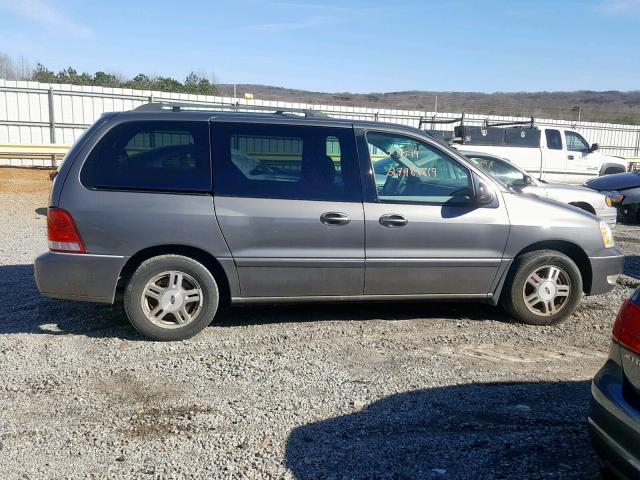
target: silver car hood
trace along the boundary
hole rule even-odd
[[[597,209],[606,207],[605,196],[598,192],[582,186],[559,183],[549,183],[539,182],[537,185],[523,188],[524,193],[536,193],[543,196],[545,191],[547,197],[566,203],[581,202],[586,202],[590,204],[597,210]]]
[[[567,184],[559,183],[544,183],[542,181],[540,186],[546,189],[552,190],[575,191],[579,192],[590,191],[590,190],[582,186],[578,185]]]

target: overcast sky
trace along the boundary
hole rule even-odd
[[[182,79],[190,71],[213,72],[222,83],[257,83],[322,91],[348,91],[355,92],[412,90],[451,91],[640,90],[640,0],[450,0],[340,1],[268,0],[174,1],[0,0],[0,51],[42,63],[55,70],[71,66],[81,71],[106,70],[132,76],[140,72],[167,75]]]

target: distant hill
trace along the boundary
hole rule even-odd
[[[579,116],[584,121],[619,123],[640,125],[640,91],[622,92],[616,91],[534,92],[500,93],[459,92],[437,92],[415,91],[359,94],[347,93],[324,93],[253,84],[237,84],[237,90],[239,97],[249,91],[256,98],[266,100],[277,100],[303,103],[434,111],[436,98],[439,112],[458,112],[505,115],[572,120],[577,120]],[[233,84],[217,84],[220,94],[231,97],[233,93]]]

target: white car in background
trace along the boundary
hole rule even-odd
[[[613,207],[611,199],[605,195],[581,186],[559,183],[553,183],[535,179],[517,166],[505,159],[490,154],[460,150],[463,155],[495,177],[512,188],[528,193],[533,193],[539,196],[547,197],[558,201],[572,205],[594,214],[606,222],[612,227],[616,226],[617,214],[617,209]]]

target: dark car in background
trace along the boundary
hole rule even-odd
[[[586,182],[585,186],[606,195],[611,198],[613,203],[618,209],[622,221],[631,222],[640,222],[640,169],[639,171],[622,173],[595,178]]]
[[[624,302],[614,323],[611,347],[608,360],[596,376],[592,385],[592,408],[589,418],[590,434],[593,446],[610,471],[617,477],[633,479],[640,478],[640,287]]]

